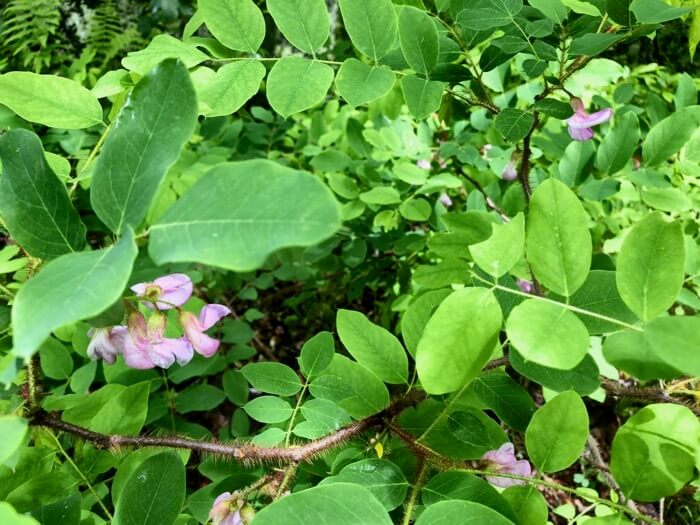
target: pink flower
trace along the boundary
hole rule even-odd
[[[193,349],[186,338],[173,339],[164,337],[166,325],[166,319],[164,315],[157,312],[149,318],[148,323],[141,312],[135,311],[129,314],[128,321],[128,329],[124,338],[123,351],[126,366],[137,369],[148,369],[156,367],[168,368],[176,361],[181,365],[187,364],[193,358]]]
[[[492,484],[501,487],[506,487],[525,484],[525,480],[501,477],[496,474],[501,473],[526,477],[532,476],[532,469],[530,463],[526,460],[517,460],[514,453],[514,445],[511,443],[505,443],[498,449],[487,452],[482,456],[482,461],[486,462],[486,468],[497,475],[486,476],[486,480]]]
[[[529,281],[521,279],[516,279],[516,284],[518,287],[522,292],[530,294],[534,289],[533,283]]]
[[[506,181],[512,181],[516,179],[518,175],[516,168],[515,162],[511,159],[507,163],[501,173],[501,178]]]
[[[152,309],[156,309],[155,303],[160,310],[165,310],[180,306],[186,302],[192,295],[193,287],[191,280],[186,274],[172,274],[155,279],[153,282],[139,283],[131,287],[131,290],[138,295],[151,300],[143,302],[146,306]]]
[[[118,354],[122,353],[124,338],[126,331],[126,327],[120,326],[114,327],[90,328],[87,335],[91,337],[87,350],[87,354],[92,360],[102,359],[109,364],[113,364]]]
[[[200,312],[199,317],[195,317],[192,313],[184,311],[180,312],[180,320],[187,339],[194,350],[205,357],[209,357],[215,353],[219,347],[220,341],[212,338],[204,333],[221,319],[231,313],[230,309],[223,305],[217,304],[210,304],[204,306]]]
[[[425,159],[421,159],[416,162],[417,167],[422,168],[420,169],[430,170],[431,168],[431,163],[429,160]]]
[[[212,525],[244,525],[244,522],[240,515],[240,502],[232,496],[230,492],[224,492],[215,499],[209,514],[209,519],[212,523]]]
[[[579,98],[571,98],[571,105],[575,112],[574,115],[567,120],[568,130],[570,135],[574,140],[583,141],[589,140],[593,138],[594,134],[592,127],[606,122],[610,120],[614,112],[610,107],[589,115],[585,110],[583,103]]]
[[[453,201],[451,199],[446,193],[442,192],[439,197],[439,202],[444,205],[443,206],[447,207],[451,207],[453,205]]]

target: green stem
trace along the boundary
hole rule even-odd
[[[402,525],[408,525],[411,523],[416,503],[428,473],[428,464],[423,457],[419,457],[418,462],[415,481],[412,488],[411,493],[407,502],[402,523]]]
[[[69,195],[72,195],[76,190],[80,180],[80,177],[87,169],[92,163],[99,152],[107,137],[112,128],[115,121],[113,120],[107,127],[100,137],[95,145],[91,151],[85,163],[80,171],[78,175],[74,180],[72,185],[69,191]]]
[[[289,422],[285,437],[285,447],[289,447],[291,435],[296,416],[299,410],[308,386],[308,380],[305,380],[301,391],[299,395],[291,416]]]
[[[439,415],[428,427],[416,440],[418,442],[422,441],[449,412],[452,407],[457,401],[470,384],[466,383],[456,394],[454,394]]]

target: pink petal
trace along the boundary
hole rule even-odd
[[[115,361],[117,355],[123,351],[123,339],[116,338],[112,336],[113,328],[107,327],[101,328],[92,328],[87,332],[91,339],[87,349],[87,355],[92,359],[102,359],[107,363],[112,365]]]
[[[145,295],[146,291],[148,287],[151,283],[143,282],[145,283],[138,283],[130,287],[130,288],[136,295],[141,296]]]
[[[240,510],[236,510],[236,511],[228,515],[221,523],[221,525],[245,525],[245,524],[240,514]]]
[[[203,307],[199,315],[199,320],[202,330],[206,330],[210,328],[222,318],[230,314],[231,310],[226,306],[218,304],[208,304]]]
[[[157,302],[160,309],[167,309],[184,304],[192,296],[193,287],[191,279],[186,274],[173,274],[162,277],[156,279],[153,284],[158,285],[164,291],[160,298],[170,304]]]
[[[593,138],[594,134],[593,130],[590,128],[572,128],[570,125],[568,129],[570,135],[574,140],[581,141],[585,141],[589,140]]]
[[[135,369],[148,369],[153,368],[156,366],[151,359],[148,352],[148,347],[141,344],[142,342],[135,340],[132,333],[130,333],[125,337],[124,344],[124,352],[123,352],[125,363],[128,366]]]
[[[515,164],[511,159],[505,166],[501,174],[502,179],[507,181],[511,181],[516,179],[518,174],[516,169]]]
[[[589,128],[606,122],[610,120],[613,114],[613,109],[608,108],[589,115],[585,112],[577,112],[566,121],[570,128],[579,128],[577,129]]]
[[[514,453],[514,445],[510,442],[502,444],[498,449],[486,452],[481,459],[502,465],[508,465],[516,460]]]
[[[575,97],[570,99],[570,104],[572,108],[575,112],[584,112],[585,108],[582,100],[578,98]]]
[[[530,464],[528,460],[519,460],[512,464],[507,470],[510,474],[528,477],[532,476],[532,469]]]
[[[169,348],[170,344],[165,342],[169,340],[164,340],[160,342],[152,344],[148,349],[148,355],[152,363],[156,366],[162,368],[168,368],[175,362],[176,358],[172,351]]]
[[[168,338],[164,339],[158,344],[158,348],[171,354],[180,365],[183,366],[189,363],[192,359],[194,354],[192,345],[190,343],[185,337],[176,339]]]
[[[431,164],[429,160],[425,159],[419,159],[416,163],[417,167],[418,167],[425,170],[430,170],[431,168]]]
[[[201,332],[196,332],[191,334],[187,334],[189,340],[194,350],[205,357],[211,357],[217,350],[221,342]]]

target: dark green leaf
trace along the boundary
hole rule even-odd
[[[538,383],[543,386],[556,392],[562,392],[568,390],[573,390],[581,396],[588,395],[594,392],[600,386],[598,365],[590,355],[586,355],[580,363],[570,370],[562,370],[545,367],[524,359],[520,353],[512,348],[509,356],[511,365],[518,373],[529,379]]]
[[[534,119],[533,115],[527,112],[513,108],[506,108],[499,113],[495,120],[495,125],[497,130],[503,137],[506,141],[516,142],[524,138],[531,128],[534,123]]]
[[[524,432],[535,410],[534,402],[526,390],[505,373],[495,372],[476,378],[472,384],[472,389],[481,402],[489,408],[505,423],[516,430]]]
[[[240,370],[253,387],[261,392],[285,396],[290,396],[296,394],[301,388],[301,383],[297,374],[293,369],[281,363],[269,362],[261,362],[257,363],[249,363]]]

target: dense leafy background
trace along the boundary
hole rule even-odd
[[[205,524],[216,496],[237,490],[255,524],[555,524],[697,523],[699,509],[700,244],[699,240],[700,114],[695,48],[700,40],[700,1],[691,0],[198,0],[107,1],[7,0],[0,16],[0,336],[0,524]],[[205,303],[221,303],[233,311],[210,333],[223,341],[218,353],[165,369],[137,370],[88,358],[89,329],[123,323],[130,285],[173,273],[188,274],[196,290],[183,309],[196,314]],[[480,457],[508,442],[537,469],[532,478],[503,490],[488,483]],[[615,116],[586,141],[573,140],[567,130],[573,96],[591,113],[611,108]],[[168,337],[181,335],[170,310]],[[202,443],[222,443],[218,455]]]

